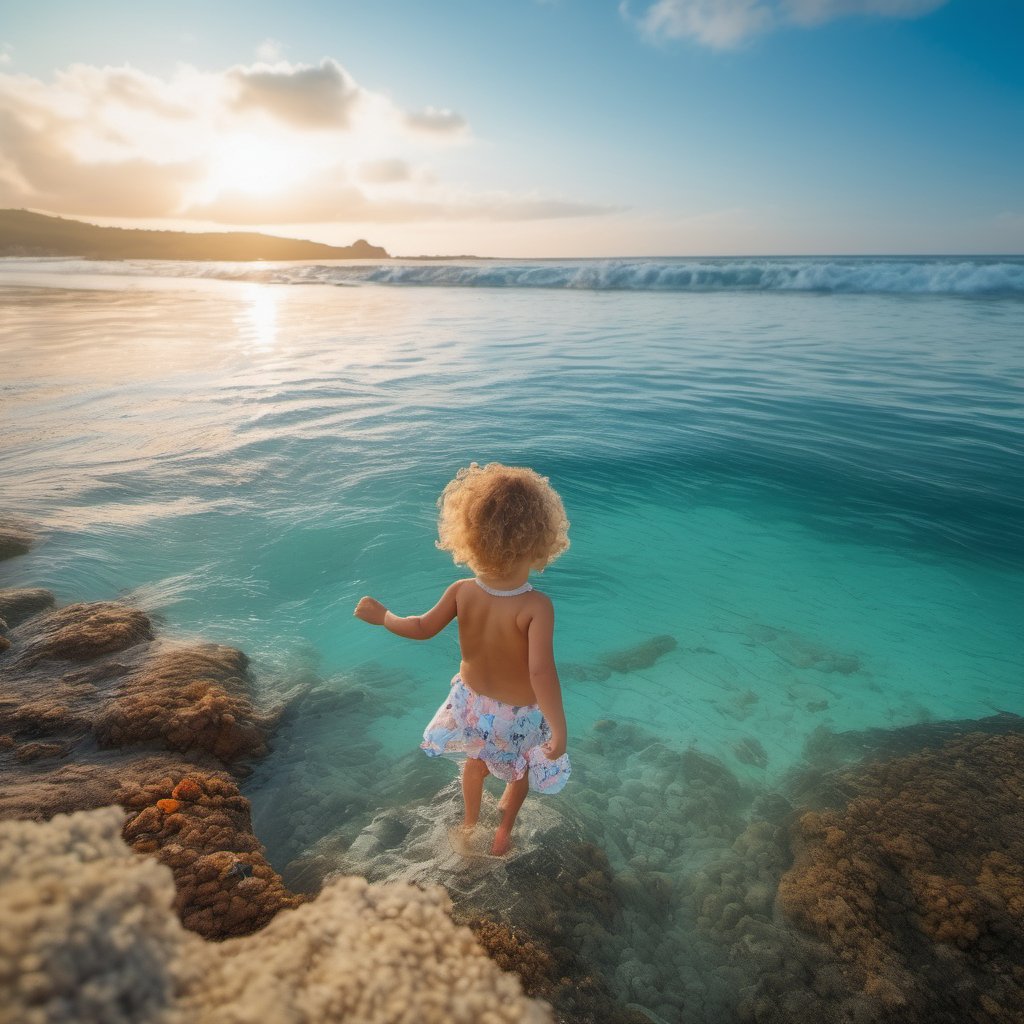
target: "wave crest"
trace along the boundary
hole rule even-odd
[[[547,261],[485,261],[440,263],[396,263],[352,266],[326,265],[282,266],[232,273],[232,277],[276,283],[352,285],[363,284],[468,288],[528,288],[607,291],[711,292],[719,291],[924,294],[1024,296],[1024,260],[932,259],[771,259]]]
[[[27,259],[0,261],[0,269],[12,272],[45,268],[48,273],[218,279],[261,283],[342,286],[391,286],[701,293],[726,292],[763,292],[1024,297],[1024,257],[765,257],[761,258],[705,258],[578,260],[447,260],[310,263],[208,263],[181,261],[102,261]]]

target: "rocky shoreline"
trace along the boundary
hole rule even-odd
[[[327,835],[284,868],[289,887],[267,859],[239,786],[273,742],[285,764],[302,759],[302,729],[279,729],[283,709],[257,707],[245,655],[227,646],[167,641],[140,610],[110,601],[56,608],[46,590],[0,591],[0,826],[8,858],[0,884],[12,973],[0,981],[16,995],[0,1020],[90,1020],[82,992],[134,1007],[125,1020],[267,1020],[267,1007],[288,1005],[297,1020],[650,1022],[735,1021],[753,1024],[1018,1021],[1024,1013],[1024,721],[1016,715],[809,737],[804,762],[779,791],[759,790],[707,755],[669,748],[631,724],[605,721],[573,746],[581,794],[573,809],[541,801],[524,826],[536,833],[525,852],[500,864],[455,855],[439,868],[427,855],[458,806],[454,787],[378,813],[356,835]],[[599,668],[611,673],[658,657],[676,641],[665,637],[604,659]],[[0,558],[28,551],[30,530],[0,528]],[[41,891],[55,893],[63,919],[48,915]],[[104,955],[84,953],[80,936],[92,936]]]
[[[245,655],[229,646],[171,643],[157,636],[147,615],[125,604],[100,602],[55,608],[53,595],[43,590],[0,590],[0,823],[0,909],[5,921],[0,985],[9,996],[0,1010],[0,1021],[265,1021],[287,1012],[295,1020],[544,1022],[552,1020],[548,1006],[523,994],[519,981],[489,960],[468,930],[453,923],[444,891],[397,885],[373,886],[358,878],[336,878],[313,901],[286,888],[253,831],[249,804],[237,786],[264,752],[281,709],[261,710],[254,705]],[[0,525],[0,552],[5,558],[28,551],[32,534],[19,526]]]

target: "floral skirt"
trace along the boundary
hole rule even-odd
[[[566,754],[553,761],[547,758],[540,747],[551,738],[551,730],[538,705],[512,705],[475,693],[457,675],[453,678],[451,691],[426,728],[421,746],[428,756],[468,757],[482,760],[493,775],[507,782],[520,780],[529,773],[530,790],[549,794],[558,793],[567,782],[572,768]]]

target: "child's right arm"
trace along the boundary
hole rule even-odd
[[[537,606],[528,628],[528,659],[531,684],[541,710],[551,729],[551,740],[542,747],[543,751],[549,760],[554,760],[566,753],[567,729],[559,679],[554,659],[553,646],[554,613],[551,601],[544,595],[538,594]]]
[[[422,640],[430,639],[446,627],[456,616],[456,592],[461,580],[448,587],[436,605],[423,615],[403,617],[395,615],[380,602],[370,596],[364,596],[357,605],[353,614],[357,617],[373,625],[381,625],[394,634],[411,639]]]

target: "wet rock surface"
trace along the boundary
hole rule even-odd
[[[171,868],[179,885],[175,906],[186,926],[211,939],[248,933],[266,924],[281,908],[296,906],[303,898],[290,893],[265,858],[251,825],[248,801],[239,792],[236,781],[250,772],[247,761],[264,754],[275,715],[262,712],[253,704],[245,655],[231,648],[207,643],[171,644],[155,638],[149,618],[137,608],[113,602],[80,603],[54,610],[47,591],[0,591],[0,604],[19,624],[5,635],[10,645],[0,653],[0,769],[6,782],[0,794],[0,819],[23,818],[46,820],[57,814],[118,804],[133,812],[124,834],[139,853],[154,854]]]
[[[159,651],[122,682],[95,722],[94,733],[102,746],[123,746],[150,741],[179,752],[198,749],[226,763],[264,755],[273,716],[259,713],[250,699],[246,656],[233,648],[216,645],[196,645]]]
[[[11,635],[12,644],[18,648],[16,656],[21,665],[28,668],[45,661],[85,661],[116,652],[122,651],[153,638],[149,618],[137,609],[113,601],[75,604],[33,617]]]
[[[35,537],[28,527],[16,520],[6,517],[0,517],[0,561],[27,553],[35,542]]]
[[[152,853],[173,871],[176,887],[175,908],[185,927],[207,938],[218,939],[252,932],[266,924],[280,909],[296,907],[304,898],[290,893],[266,859],[252,829],[249,804],[226,773],[191,773],[183,775],[172,774],[148,784],[128,783],[116,794],[117,803],[135,813],[123,827],[123,837],[138,853]]]
[[[39,588],[20,588],[0,591],[0,617],[10,629],[15,627],[34,615],[53,607],[55,603],[54,595],[50,591]]]

